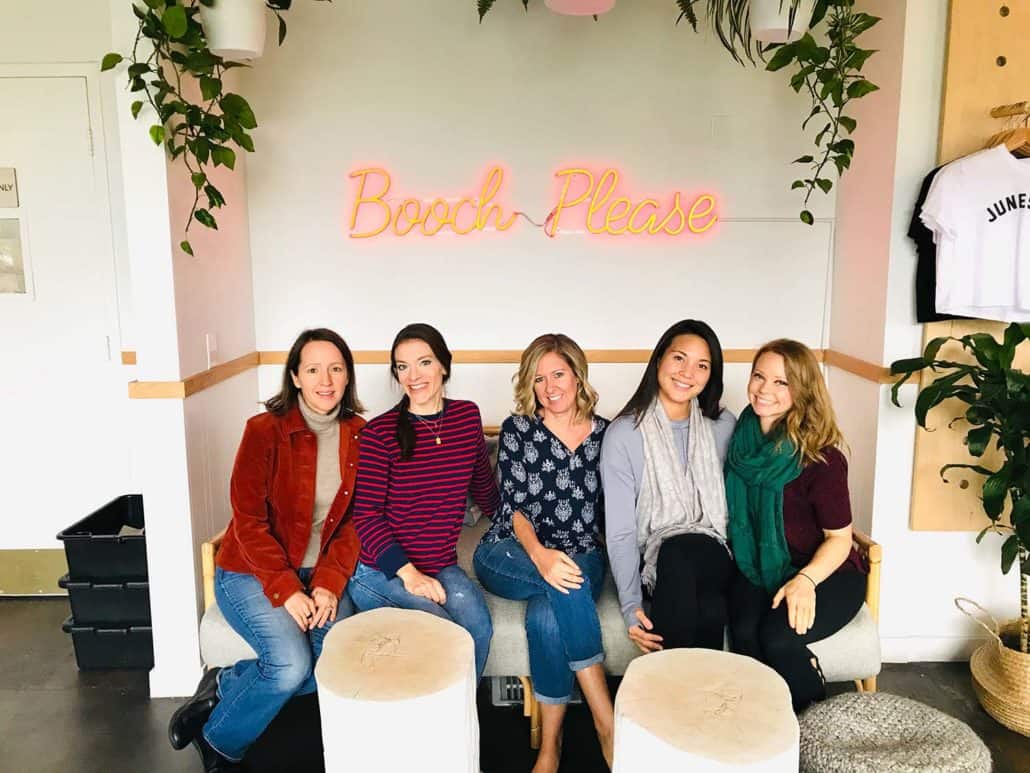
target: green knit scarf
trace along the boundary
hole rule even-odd
[[[749,405],[742,413],[731,438],[725,468],[728,516],[728,536],[735,560],[742,573],[754,584],[773,594],[794,574],[784,530],[783,507],[783,488],[798,476],[802,468],[794,445],[780,432],[763,435],[758,418]]]

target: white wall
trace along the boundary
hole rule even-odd
[[[981,639],[982,630],[957,611],[951,599],[966,595],[980,602],[999,618],[1011,618],[1018,613],[1018,574],[1001,575],[997,538],[989,537],[976,546],[973,533],[911,531],[909,519],[914,438],[917,431],[913,415],[916,389],[912,385],[901,390],[902,410],[889,404],[889,387],[880,388],[873,522],[873,534],[885,547],[880,634],[885,658],[892,661],[954,659],[966,657]],[[935,167],[947,19],[946,5],[932,0],[908,0],[896,163],[891,224],[883,362],[918,355],[921,349],[921,326],[916,323],[913,286],[916,256],[907,231],[917,193],[925,175]]]
[[[120,296],[128,278],[118,266],[111,221],[113,207],[107,168],[118,153],[105,142],[105,119],[109,96],[97,66],[111,39],[107,2],[96,0],[72,4],[61,12],[24,0],[0,0],[0,85],[4,106],[0,138],[0,165],[18,168],[21,208],[0,211],[0,217],[18,217],[25,227],[23,247],[31,264],[33,285],[30,297],[0,296],[0,328],[7,333],[0,344],[0,368],[6,407],[0,457],[5,484],[0,509],[13,515],[0,538],[0,549],[60,549],[56,533],[114,497],[134,490],[130,457],[131,442],[124,423],[128,405],[120,357]]]
[[[288,39],[242,76],[260,123],[248,173],[258,349],[286,349],[301,327],[318,324],[336,327],[356,349],[385,349],[403,323],[420,319],[438,325],[452,348],[522,348],[539,332],[560,329],[588,348],[650,348],[667,324],[686,316],[709,320],[727,347],[752,347],[776,335],[790,335],[821,347],[832,225],[826,220],[809,229],[796,220],[801,201],[789,192],[792,160],[809,145],[796,128],[807,110],[781,76],[736,65],[709,36],[675,26],[675,5],[657,0],[622,3],[597,23],[552,15],[541,4],[499,3],[480,26],[470,2],[414,3],[391,1],[298,7],[291,14]],[[625,239],[564,232],[552,240],[524,222],[506,234],[354,240],[345,231],[355,188],[347,173],[369,163],[389,168],[397,197],[476,193],[486,167],[497,162],[507,167],[507,203],[541,222],[554,201],[552,174],[559,166],[578,162],[621,167],[628,191],[638,197],[710,190],[720,197],[721,223],[706,238]],[[479,400],[488,421],[498,422],[511,402],[507,378],[490,376],[480,384],[456,372],[450,393]],[[366,380],[362,398],[376,407],[390,403]],[[833,215],[833,197],[819,197],[814,208],[820,218]],[[624,385],[604,406],[620,405],[629,393]],[[626,384],[639,377],[639,366],[627,366]]]
[[[217,234],[196,226],[189,232],[196,258],[178,250],[194,190],[182,161],[173,164],[148,139],[145,127],[154,119],[145,109],[137,123],[129,114],[130,93],[118,87],[114,122],[123,164],[115,170],[124,189],[126,242],[132,281],[134,339],[140,380],[176,381],[255,350],[254,317],[249,253],[245,163],[241,158],[234,175],[219,171],[211,174],[230,204],[217,213],[220,228]],[[255,410],[257,374],[251,371],[183,400],[134,400],[132,410],[138,478],[146,507],[148,562],[156,666],[149,675],[152,697],[189,695],[201,673],[197,633],[200,608],[199,544],[228,522],[228,478],[244,422]],[[129,5],[111,0],[111,26],[118,50],[129,49],[137,27]],[[109,77],[115,83],[125,77],[120,71]]]

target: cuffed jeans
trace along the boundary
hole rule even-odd
[[[257,659],[242,660],[218,674],[218,702],[202,731],[209,744],[224,757],[234,761],[241,760],[246,750],[261,734],[291,697],[317,690],[313,675],[314,663],[320,655],[324,638],[334,623],[328,622],[322,627],[303,632],[284,607],[273,607],[265,595],[261,583],[251,574],[226,571],[218,567],[215,578],[215,598],[226,621],[259,654]],[[350,602],[344,593],[339,600],[336,616],[337,622],[354,613]],[[312,573],[311,568],[298,571],[299,580],[307,587]]]
[[[516,540],[508,539],[490,543],[481,543],[474,554],[474,566],[478,579],[489,592],[509,599],[526,601],[525,623],[531,674],[536,698],[543,703],[562,704],[570,700],[575,672],[601,662],[604,658],[599,620],[595,602],[601,591],[604,574],[604,560],[602,552],[578,553],[570,556],[583,573],[583,585],[578,589],[570,589],[566,595],[545,581],[522,546]]]
[[[434,577],[443,586],[447,600],[441,605],[426,598],[409,593],[399,577],[387,578],[383,572],[359,561],[348,586],[348,592],[355,606],[362,611],[385,607],[395,607],[423,611],[448,620],[461,626],[472,636],[475,648],[475,660],[477,681],[482,677],[488,655],[493,632],[491,617],[481,590],[456,564],[444,568]]]

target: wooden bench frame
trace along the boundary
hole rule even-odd
[[[853,528],[853,541],[858,552],[866,561],[869,567],[865,602],[875,622],[879,622],[880,584],[882,557],[882,547],[861,531]],[[215,602],[214,594],[215,556],[225,534],[224,529],[207,542],[203,543],[201,547],[205,610]],[[527,675],[520,675],[523,688],[523,714],[530,719],[530,744],[532,749],[539,749],[541,742],[541,716],[539,704],[534,695],[531,678]],[[877,676],[854,681],[858,692],[875,692],[877,688]]]

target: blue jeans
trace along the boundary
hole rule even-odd
[[[604,558],[601,552],[572,554],[571,558],[582,570],[584,581],[581,587],[566,594],[560,592],[545,581],[522,546],[514,538],[480,545],[474,555],[474,566],[478,579],[488,591],[509,599],[526,601],[525,624],[534,694],[540,702],[552,704],[568,703],[573,686],[574,672],[604,661],[600,625],[595,602],[601,592],[604,574]]]
[[[217,677],[219,701],[203,729],[203,735],[215,750],[234,762],[241,760],[246,750],[261,734],[291,697],[316,691],[313,667],[322,650],[323,639],[334,623],[306,632],[302,631],[284,607],[273,607],[265,595],[258,579],[251,574],[226,571],[218,567],[215,578],[215,597],[219,607],[230,626],[248,642],[258,655],[257,659],[243,660],[222,670]],[[353,607],[344,593],[339,600],[336,618],[337,622],[353,614]],[[298,571],[299,580],[307,587],[312,573],[311,568]]]
[[[373,567],[359,562],[348,586],[348,592],[357,609],[363,611],[385,607],[394,607],[423,611],[456,623],[469,632],[474,642],[477,680],[481,678],[486,664],[493,632],[491,617],[481,590],[456,564],[446,567],[435,576],[446,592],[446,602],[440,605],[426,598],[409,593],[399,577],[387,578],[384,573]]]

